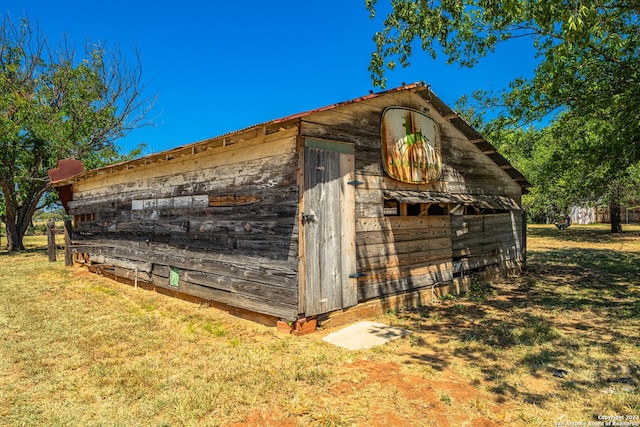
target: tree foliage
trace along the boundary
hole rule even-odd
[[[611,141],[607,138],[616,134],[606,113],[596,119],[577,115],[569,111],[561,113],[553,122],[542,128],[535,127],[508,129],[497,129],[494,122],[484,123],[480,120],[475,120],[475,125],[482,130],[484,135],[491,139],[498,150],[519,170],[524,174],[533,186],[523,198],[523,203],[533,221],[548,221],[567,214],[572,204],[581,203],[609,204],[610,208],[624,204],[633,203],[640,199],[640,162],[628,166],[628,161],[619,159],[612,155],[610,149],[611,144],[625,145],[619,141]],[[620,224],[612,224],[612,231],[618,231]]]
[[[586,101],[593,102],[604,96],[627,94],[627,86],[638,86],[640,66],[637,60],[640,46],[640,2],[592,1],[573,2],[561,1],[529,1],[511,0],[498,2],[481,0],[392,0],[392,10],[385,20],[383,29],[374,36],[376,50],[372,55],[370,67],[374,84],[383,86],[385,69],[394,69],[397,60],[402,66],[407,66],[416,44],[435,59],[441,51],[448,61],[471,67],[481,58],[494,51],[497,45],[513,39],[526,37],[530,39],[540,61],[534,79],[516,79],[511,83],[509,95],[505,100],[512,109],[523,108],[516,116],[537,117],[559,107],[580,105]],[[376,0],[366,0],[370,13],[375,14]]]
[[[2,196],[2,218],[6,225],[9,250],[22,250],[22,238],[42,197],[51,188],[47,175],[48,170],[57,166],[57,161],[65,158],[90,159],[117,152],[115,141],[134,128],[147,124],[144,117],[153,100],[142,97],[141,69],[138,55],[134,66],[130,66],[117,48],[108,50],[104,44],[87,42],[82,56],[64,39],[53,49],[38,28],[25,17],[16,22],[5,16],[0,29],[0,192]]]
[[[518,148],[525,150],[518,156],[538,150],[537,165],[529,171],[534,174],[548,173],[544,178],[548,188],[558,188],[557,197],[576,199],[590,194],[615,194],[606,189],[624,182],[630,171],[640,160],[640,3],[636,1],[585,0],[572,2],[556,0],[543,1],[429,0],[391,0],[391,11],[384,21],[383,28],[374,37],[376,48],[369,65],[374,84],[384,86],[386,70],[395,68],[396,62],[406,67],[415,47],[419,47],[435,59],[441,52],[448,61],[471,67],[501,44],[513,39],[528,38],[535,50],[538,63],[531,78],[517,77],[507,87],[497,91],[480,90],[461,102],[473,122],[479,123],[494,143],[502,138],[517,140],[523,136],[518,130],[531,123],[551,123],[548,130],[527,135],[540,140],[513,146],[501,145],[513,155]],[[375,14],[377,0],[366,0],[370,13]],[[536,181],[536,176],[528,175],[529,180]]]

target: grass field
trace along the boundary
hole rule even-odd
[[[227,313],[117,283],[77,268],[65,269],[61,263],[46,263],[46,239],[40,237],[27,239],[28,251],[15,255],[0,251],[0,425],[5,426],[184,426],[250,425],[297,426],[466,426],[547,426],[597,422],[599,416],[621,416],[640,424],[640,375],[640,226],[626,226],[623,235],[609,235],[606,226],[573,226],[562,233],[551,226],[529,226],[528,269],[520,276],[485,286],[475,285],[469,295],[447,298],[421,309],[386,313],[375,320],[411,329],[412,335],[372,350],[350,351],[334,347],[320,340],[329,330],[298,338],[279,334],[274,329],[232,317]]]

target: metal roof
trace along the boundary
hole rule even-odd
[[[60,186],[72,183],[75,180],[145,165],[165,160],[169,160],[186,155],[199,153],[215,146],[224,146],[226,141],[232,136],[237,137],[253,132],[259,129],[266,129],[275,125],[293,124],[299,119],[310,115],[386,95],[390,93],[416,90],[417,91],[427,91],[428,99],[441,116],[447,120],[455,127],[472,143],[492,160],[524,189],[530,186],[525,177],[510,164],[504,157],[499,154],[493,146],[454,111],[435,95],[428,85],[422,82],[407,84],[381,92],[373,93],[357,98],[314,109],[261,123],[211,138],[132,160],[114,164],[80,173],[76,175],[52,181],[53,186]]]

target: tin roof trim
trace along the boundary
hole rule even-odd
[[[442,193],[427,191],[399,190],[383,190],[385,200],[396,200],[402,203],[408,203],[412,204],[421,203],[445,203],[458,204],[488,209],[513,210],[520,210],[522,206],[514,199],[509,197],[497,195],[465,194]]]

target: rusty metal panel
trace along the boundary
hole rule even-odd
[[[58,181],[69,178],[84,172],[84,165],[81,160],[69,159],[58,160],[58,168],[50,169],[48,173],[51,183]]]

